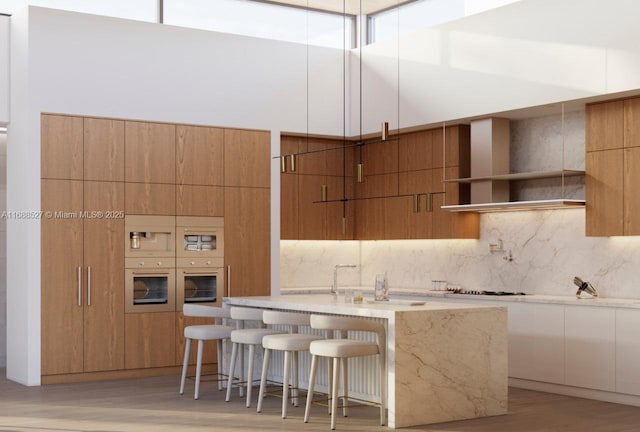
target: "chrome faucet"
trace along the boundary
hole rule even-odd
[[[331,287],[331,294],[337,295],[338,293],[338,285],[337,272],[338,268],[354,268],[358,267],[354,264],[338,264],[334,266],[333,277],[333,283]]]

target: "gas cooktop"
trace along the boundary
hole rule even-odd
[[[502,296],[519,295],[527,295],[523,292],[515,292],[495,291],[491,291],[471,290],[461,290],[452,292],[456,294],[477,295]]]

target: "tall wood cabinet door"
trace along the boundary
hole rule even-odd
[[[270,132],[232,129],[224,129],[224,158],[225,186],[262,187],[270,187]]]
[[[624,101],[612,101],[614,102],[599,103],[586,106],[586,141],[585,146],[587,152],[621,148],[624,146]]]
[[[624,235],[640,235],[640,194],[637,192],[640,185],[640,147],[624,148]]]
[[[41,373],[45,375],[71,373],[83,372],[83,306],[84,296],[82,292],[83,244],[83,224],[81,219],[77,217],[64,218],[58,213],[58,217],[43,216],[41,223],[41,338],[42,368]],[[58,180],[41,180],[41,205],[44,212],[64,212],[68,215],[77,215],[82,210],[83,198],[83,185],[81,181]]]
[[[41,118],[41,178],[70,179],[83,180],[83,117],[78,117],[43,114]]]
[[[280,235],[281,239],[298,239],[299,207],[299,189],[298,185],[300,168],[299,163],[303,157],[296,157],[295,171],[291,170],[291,155],[299,153],[300,149],[299,145],[301,138],[297,137],[281,136],[281,154],[283,158],[280,162],[285,162],[285,172],[280,174]]]
[[[212,186],[222,186],[224,182],[224,129],[218,128],[181,125],[176,125],[176,184],[181,184]]]
[[[323,185],[327,186],[327,197],[329,194],[329,186],[326,181],[327,177],[319,175],[309,175],[305,174],[299,176],[298,188],[298,239],[305,240],[320,240],[324,239],[325,226],[326,222],[326,204],[321,204],[316,202],[321,200],[321,191]]]
[[[84,220],[84,257],[86,284],[85,282],[84,339],[84,372],[114,370],[124,369],[124,236],[124,182],[84,182],[84,206],[87,216]]]
[[[623,151],[623,149],[592,152],[587,152],[585,161],[586,169],[585,183],[586,187],[586,236],[618,236],[624,234],[623,219],[624,212],[623,195]]]
[[[225,263],[227,267],[227,278],[230,283],[227,287],[227,295],[236,297],[243,296],[270,295],[270,190],[266,188],[234,188],[226,187],[225,192]]]
[[[399,175],[399,194],[418,194],[416,206],[414,203],[414,197],[407,197],[401,202],[406,215],[407,233],[407,238],[414,239],[428,239],[432,237],[433,216],[433,212],[428,210],[428,205],[426,193],[433,191],[433,170],[418,170],[420,171],[401,172]]]
[[[175,125],[170,124],[141,122],[125,121],[125,181],[143,183],[160,183],[175,184]]]
[[[176,215],[185,216],[224,216],[224,188],[219,186],[183,185],[176,185],[176,199],[175,203],[176,207]]]
[[[640,98],[624,99],[624,147],[640,147]]]
[[[110,181],[124,181],[124,121],[108,119],[84,118],[84,180]]]

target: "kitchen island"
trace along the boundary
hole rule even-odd
[[[466,304],[454,304],[429,301],[419,305],[411,305],[407,302],[373,303],[352,304],[330,295],[314,294],[261,297],[233,297],[224,299],[224,304],[313,313],[364,317],[379,320],[384,323],[387,331],[388,427],[395,428],[506,414],[507,407],[507,307],[481,306]],[[372,363],[362,362],[370,367],[367,372],[358,376],[372,377],[369,381],[374,382],[375,370]],[[371,394],[371,400],[379,400],[379,394]],[[302,377],[309,371],[302,370]]]

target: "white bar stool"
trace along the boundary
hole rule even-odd
[[[223,340],[229,338],[233,328],[229,326],[223,325],[223,319],[230,317],[229,311],[220,307],[192,304],[184,304],[183,309],[183,313],[185,317],[192,317],[213,318],[215,324],[207,325],[192,325],[184,327],[184,335],[186,340],[181,380],[180,389],[181,396],[184,391],[192,340],[198,340],[197,355],[194,399],[198,399],[202,366],[203,345],[204,341],[213,340],[217,340],[217,366],[218,390],[222,390],[222,382],[219,380],[222,375],[222,362]]]
[[[229,402],[230,400],[239,346],[242,349],[244,345],[249,345],[249,361],[247,371],[247,378],[246,382],[247,386],[246,407],[250,407],[253,379],[253,365],[255,354],[255,347],[258,346],[262,347],[262,340],[264,336],[284,333],[281,331],[264,328],[263,315],[264,310],[255,308],[239,307],[234,306],[230,310],[231,318],[236,320],[236,329],[231,332],[230,339],[233,344],[231,357],[229,367],[229,374],[225,401]],[[255,321],[259,323],[260,328],[243,328],[244,321]],[[245,383],[244,366],[244,360],[241,366],[241,372],[240,383]],[[240,394],[242,397],[242,388],[240,388]]]
[[[372,332],[377,334],[377,343],[351,339],[338,339],[318,340],[311,342],[309,349],[312,357],[309,385],[304,418],[304,422],[308,423],[317,371],[318,357],[328,357],[333,359],[333,375],[330,393],[331,397],[331,430],[335,429],[338,392],[338,385],[341,362],[343,370],[343,416],[347,417],[348,395],[348,358],[373,355],[379,355],[380,375],[380,425],[386,424],[386,333],[383,325],[371,320],[348,317],[320,315],[312,315],[310,319],[311,327],[316,329],[333,330],[340,330],[344,338],[348,331],[357,331]]]
[[[294,406],[298,406],[298,390],[299,386],[298,371],[298,351],[308,351],[312,341],[321,339],[320,337],[310,334],[298,334],[299,326],[310,326],[310,315],[302,313],[274,311],[266,310],[263,315],[263,320],[265,324],[289,326],[289,334],[277,334],[264,336],[262,343],[264,351],[260,389],[258,399],[257,412],[261,412],[265,391],[271,350],[284,351],[284,356],[282,402],[282,419],[286,418],[287,412],[291,365],[293,356],[293,387],[292,391]]]

